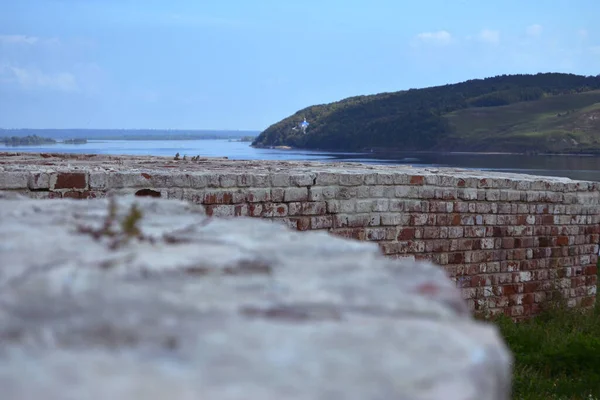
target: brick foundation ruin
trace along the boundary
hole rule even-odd
[[[460,288],[471,309],[493,313],[503,313],[518,318],[536,314],[551,294],[559,292],[570,305],[591,306],[595,300],[597,280],[597,258],[600,235],[600,183],[574,181],[570,179],[440,168],[413,168],[406,166],[382,166],[341,163],[238,161],[224,159],[178,160],[160,157],[0,153],[0,190],[18,192],[33,198],[91,198],[117,194],[180,199],[203,205],[207,214],[217,217],[247,216],[271,219],[299,230],[325,230],[339,236],[378,243],[383,253],[394,258],[405,257],[430,260],[444,268]]]

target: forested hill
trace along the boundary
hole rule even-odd
[[[542,73],[534,75],[505,75],[428,88],[353,97],[329,104],[310,106],[271,126],[260,134],[252,144],[257,147],[286,145],[301,148],[335,150],[468,151],[600,152],[600,76],[585,76],[557,73]],[[310,124],[305,133],[298,127],[305,117]]]

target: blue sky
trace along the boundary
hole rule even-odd
[[[109,0],[0,0],[0,128],[136,128],[179,129],[242,129],[261,130],[305,106],[338,100],[349,96],[424,87],[508,73],[565,72],[589,75],[600,74],[600,0],[419,0]]]

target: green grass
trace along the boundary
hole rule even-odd
[[[557,305],[550,307],[541,315],[528,321],[514,322],[507,317],[501,316],[493,321],[499,328],[515,359],[513,378],[513,399],[534,400],[565,399],[600,399],[600,301],[594,309],[585,311],[570,309]]]
[[[501,147],[503,142],[508,146],[529,145],[553,151],[578,148],[583,149],[600,145],[600,136],[598,132],[600,128],[600,91],[592,91],[582,93],[551,96],[535,101],[515,103],[508,106],[469,108],[444,115],[454,131],[452,138],[471,142],[497,142]]]

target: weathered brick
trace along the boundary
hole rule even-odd
[[[400,241],[404,241],[411,240],[415,238],[415,228],[413,227],[405,227],[407,228],[403,228],[398,231],[397,240]]]
[[[50,174],[46,173],[30,173],[28,177],[28,183],[27,185],[30,190],[50,190]]]
[[[245,195],[241,192],[225,190],[215,190],[211,191],[204,192],[204,197],[202,203],[207,205],[214,204],[231,204],[244,202]]]
[[[356,187],[341,187],[337,189],[337,194],[336,198],[339,199],[345,200],[350,199],[354,199],[358,196],[358,192]]]
[[[372,210],[376,212],[384,212],[388,211],[389,205],[389,200],[387,199],[375,199],[377,200],[373,200],[373,205]]]
[[[324,172],[318,172],[316,176],[316,178],[315,185],[322,186],[330,186],[339,184],[339,179],[340,175],[336,173]]]
[[[310,224],[312,229],[327,229],[332,228],[333,224],[333,217],[330,215],[318,215],[320,216],[315,216],[310,218]]]
[[[308,200],[313,201],[319,201],[326,200],[335,199],[337,192],[337,187],[329,186],[323,187],[310,187],[308,194]]]
[[[252,186],[258,188],[262,188],[269,187],[270,185],[270,175],[264,174],[252,174]]]
[[[61,172],[57,174],[56,181],[51,189],[87,189],[87,173],[79,173]]]
[[[317,177],[316,173],[305,173],[303,174],[299,174],[291,175],[290,177],[290,181],[291,185],[296,186],[308,186],[315,185],[316,183],[316,177]]]
[[[390,226],[405,226],[410,224],[411,217],[409,214],[389,213],[380,213],[380,219],[381,225]]]
[[[379,215],[371,214],[338,214],[334,216],[334,227],[338,228],[351,227],[364,227],[380,225],[380,219]]]
[[[340,174],[339,180],[339,184],[343,186],[359,186],[364,184],[365,182],[365,178],[364,174],[356,173],[343,173],[345,174]]]
[[[356,212],[361,213],[369,213],[374,210],[373,209],[373,204],[372,200],[357,200],[356,203],[355,208],[356,206]]]
[[[229,188],[236,187],[238,179],[238,176],[234,174],[224,174],[219,176],[219,186],[223,188]]]
[[[262,212],[261,216],[269,218],[276,217],[283,217],[288,216],[288,204],[284,203],[264,203]]]
[[[252,189],[248,189],[245,196],[247,202],[253,203],[256,202],[267,202],[271,201],[271,190],[266,188],[256,188]]]
[[[308,189],[304,187],[295,187],[293,188],[288,188],[284,189],[284,193],[283,200],[284,202],[301,201],[308,201]]]
[[[236,206],[232,205],[225,205],[222,204],[218,205],[206,205],[206,213],[208,216],[219,217],[232,217],[236,216]]]
[[[63,194],[63,198],[81,199],[81,192],[77,191],[68,191]]]
[[[276,187],[289,187],[290,185],[290,178],[289,174],[285,173],[275,173],[271,175],[271,186]]]
[[[325,215],[327,211],[327,206],[326,202],[322,201],[320,202],[306,202],[302,203],[302,214],[305,215]]]
[[[236,177],[236,182],[235,186],[238,187],[248,187],[252,186],[253,178],[252,180],[252,175],[248,174],[238,174]],[[190,175],[191,179],[192,175]]]

